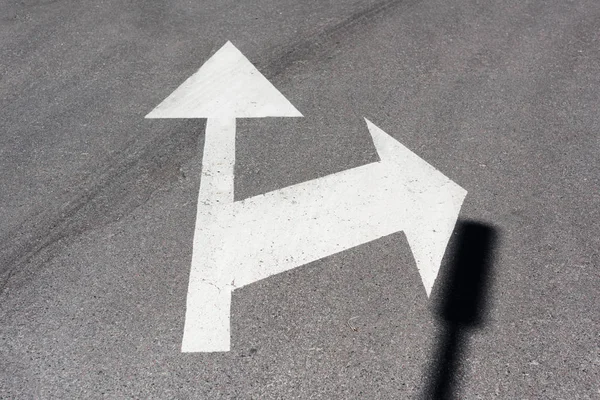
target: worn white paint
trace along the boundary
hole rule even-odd
[[[170,95],[147,115],[146,118],[217,118],[224,119],[274,117],[301,117],[302,115],[249,61],[231,42],[227,42],[195,73],[184,82]]]
[[[367,120],[368,127],[380,157],[381,161],[281,189],[241,201],[214,207],[199,204],[182,351],[229,351],[229,309],[232,290],[268,277],[396,232],[405,231],[427,294],[431,291],[447,244],[459,213],[466,191]]]
[[[252,65],[229,41],[190,78],[149,114],[147,118],[208,118],[190,276],[182,352],[205,352],[226,351],[230,350],[230,306],[232,290],[399,231],[405,232],[427,294],[431,292],[445,249],[467,192],[369,121],[365,121],[381,160],[373,163],[295,185],[234,203],[233,176],[235,157],[235,117],[302,116]]]
[[[229,40],[206,62],[163,101],[148,114],[145,118],[207,118],[201,186],[199,196],[199,203],[205,205],[220,204],[233,201],[235,150],[235,118],[301,117],[302,115],[250,62]]]
[[[206,125],[206,129],[203,158],[202,161],[202,171],[198,203],[204,206],[224,204],[233,202],[234,198],[234,176],[235,154],[235,119],[208,119]]]

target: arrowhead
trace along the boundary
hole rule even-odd
[[[303,116],[249,61],[231,42],[228,42],[219,50],[195,73],[184,82],[168,97],[146,116],[146,118],[228,118],[293,117]]]
[[[444,175],[439,171],[368,120],[365,119],[382,163],[390,165],[390,172],[397,176],[398,186],[404,191],[410,192],[413,199],[410,205],[410,217],[404,230],[425,288],[428,296],[431,292],[441,264],[447,245],[452,233],[467,191]]]

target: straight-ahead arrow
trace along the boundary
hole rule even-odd
[[[170,95],[145,117],[148,118],[207,118],[204,150],[202,164],[202,176],[199,194],[199,205],[209,205],[233,202],[234,196],[235,132],[235,118],[302,117],[302,115],[248,60],[229,40],[225,45],[212,56],[201,68],[184,82]]]

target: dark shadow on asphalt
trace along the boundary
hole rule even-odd
[[[427,400],[450,399],[460,398],[458,394],[457,376],[460,372],[461,364],[466,352],[469,337],[474,330],[485,325],[488,306],[488,293],[491,285],[493,253],[498,240],[498,230],[490,225],[472,221],[459,221],[455,230],[457,234],[449,259],[450,261],[445,273],[441,280],[442,285],[437,301],[436,309],[440,324],[440,329],[437,340],[437,348],[428,371],[422,398]]]

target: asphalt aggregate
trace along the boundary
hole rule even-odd
[[[277,1],[103,0],[88,2],[61,0],[0,0],[0,399],[410,399],[433,398],[482,399],[600,399],[600,2],[596,0],[397,0]],[[366,117],[468,191],[431,297],[427,297],[404,233],[394,234],[235,290],[231,308],[231,352],[180,353],[206,122],[202,119],[143,119],[146,115],[229,39],[305,117],[237,120],[235,198],[240,200],[379,160],[365,124]]]

